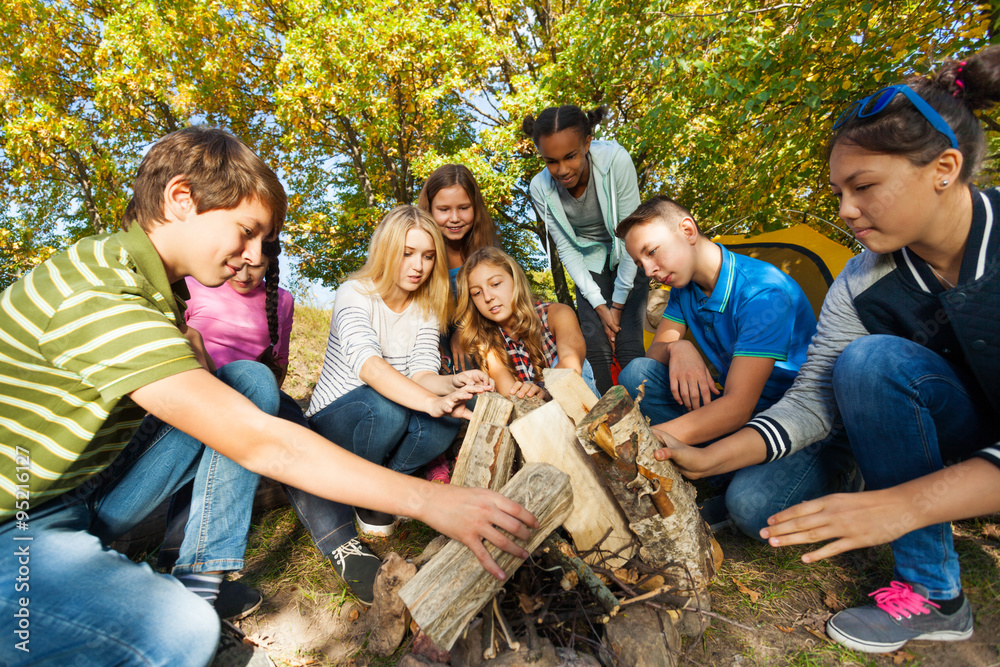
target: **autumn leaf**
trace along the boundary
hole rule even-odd
[[[750,589],[743,584],[739,580],[734,579],[734,583],[735,583],[739,591],[748,596],[752,603],[756,603],[761,595],[759,592]]]
[[[245,645],[250,645],[265,649],[266,649],[274,643],[274,639],[265,635],[260,635],[256,633],[246,634],[242,639],[242,643]]]
[[[894,664],[901,664],[915,660],[916,656],[902,649],[890,654],[892,658]]]
[[[520,608],[527,614],[530,614],[544,606],[544,600],[539,596],[529,596],[519,592],[518,596]]]
[[[835,594],[831,591],[827,591],[823,600],[825,605],[830,609],[836,612],[845,609],[845,605],[840,602]]]

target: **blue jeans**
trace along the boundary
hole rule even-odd
[[[971,456],[974,452],[1000,440],[1000,424],[982,390],[969,371],[952,365],[936,353],[907,339],[885,335],[869,335],[851,342],[835,363],[833,378],[837,402],[866,485],[873,490],[888,488],[929,474]],[[924,585],[934,599],[949,599],[961,592],[960,567],[953,545],[951,523],[942,523],[910,532],[891,543],[895,562],[895,579]],[[948,481],[913,499],[914,512],[920,512],[946,493]],[[901,529],[916,519],[906,513],[899,520]],[[957,476],[951,483],[960,483]]]
[[[194,479],[177,491],[171,499],[167,517],[167,528],[157,556],[156,568],[170,569],[176,573],[184,572],[174,569],[184,544],[184,538],[187,533],[188,526],[192,519],[191,508],[192,495],[195,483]],[[310,428],[300,408],[294,399],[283,391],[279,391],[279,405],[277,416],[307,428]],[[205,448],[202,465],[210,467],[226,459],[213,450]],[[282,484],[291,504],[295,505],[292,494],[302,492]],[[210,504],[202,513],[213,514],[216,510]],[[220,502],[224,502],[226,498],[216,496]]]
[[[725,493],[726,508],[733,523],[745,534],[761,542],[759,531],[767,525],[767,519],[774,514],[801,502],[830,494],[848,490],[851,476],[855,466],[847,440],[842,431],[837,429],[827,438],[781,459],[768,463],[744,468],[733,473]],[[687,412],[686,408],[674,400],[670,387],[668,367],[656,360],[645,357],[632,361],[619,375],[619,382],[634,397],[641,382],[646,381],[645,395],[640,405],[641,412],[655,424],[666,422],[681,416]]]
[[[365,459],[404,474],[410,474],[446,451],[453,441],[461,425],[461,420],[450,417],[433,418],[427,414],[408,409],[386,398],[366,385],[348,392],[309,418],[309,425],[318,434]],[[300,519],[310,532],[319,550],[326,555],[357,535],[351,507],[292,489],[288,495]]]
[[[135,563],[106,545],[138,524],[181,485],[195,478],[195,510],[176,571],[201,572],[241,568],[252,501],[258,478],[224,457],[206,462],[204,445],[159,420],[146,419],[113,464],[77,488],[31,510],[28,531],[18,530],[14,520],[0,525],[0,543],[8,554],[25,545],[30,553],[28,564],[18,564],[6,554],[0,572],[0,664],[96,665],[115,664],[174,665],[205,665],[210,661],[218,641],[220,621],[213,608],[171,576],[156,574],[146,563]],[[219,369],[219,378],[272,414],[277,411],[277,392],[273,376],[262,364],[241,362]],[[13,616],[20,606],[29,609],[30,654],[15,649],[19,620]],[[15,593],[18,576],[30,587]],[[201,512],[202,507],[215,507],[217,512]],[[19,597],[27,598],[29,605],[20,605]]]
[[[599,397],[601,397],[597,387],[593,368],[589,360],[584,359],[582,365],[582,371],[581,376],[588,387]]]

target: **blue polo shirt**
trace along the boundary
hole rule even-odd
[[[771,264],[751,257],[736,254],[721,246],[722,264],[716,287],[708,298],[694,280],[682,289],[672,289],[663,317],[687,326],[701,349],[720,374],[719,380],[724,386],[733,357],[763,357],[775,359],[775,365],[757,404],[757,410],[765,409],[777,401],[791,385],[806,357],[808,345],[816,329],[816,318],[806,295],[793,279]]]

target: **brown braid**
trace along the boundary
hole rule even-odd
[[[265,241],[262,246],[262,254],[268,258],[268,264],[265,274],[265,309],[268,325],[271,346],[267,348],[258,356],[257,361],[265,364],[279,379],[283,371],[275,359],[275,350],[279,340],[278,322],[279,282],[279,263],[278,258],[281,253],[281,248],[278,240],[273,241]]]

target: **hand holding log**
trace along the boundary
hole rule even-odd
[[[518,502],[493,491],[477,488],[465,488],[448,485],[426,484],[433,495],[426,500],[426,511],[421,517],[423,521],[436,530],[466,545],[485,570],[501,581],[506,579],[505,566],[496,562],[496,555],[502,551],[507,558],[527,558],[528,552],[510,537],[523,541],[529,540],[532,528],[539,526],[536,518]],[[483,544],[485,538],[493,547],[488,549]]]
[[[400,590],[400,595],[420,628],[440,647],[449,650],[468,623],[489,601],[502,586],[500,581],[487,575],[479,566],[470,550],[454,541],[446,546]],[[519,541],[531,552],[567,517],[573,505],[573,496],[568,476],[548,464],[531,464],[521,469],[502,490],[512,504],[521,504],[538,518],[539,526],[526,541]],[[479,548],[488,553],[490,560],[495,559],[506,576],[515,571],[527,556],[521,558],[480,543]],[[463,489],[470,492],[477,491],[481,490]]]

